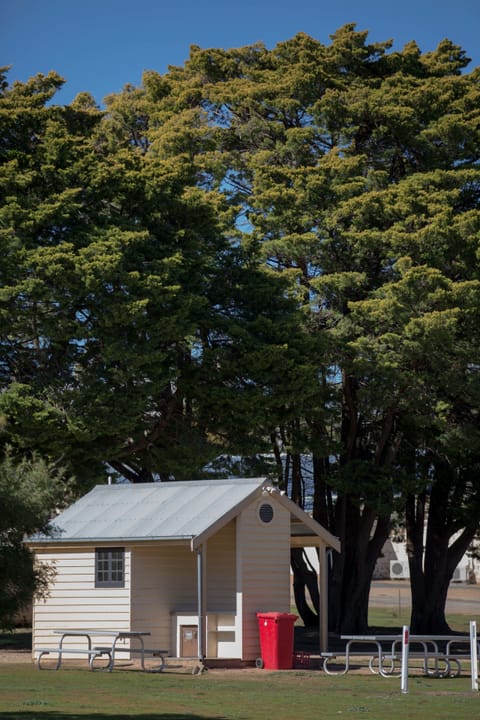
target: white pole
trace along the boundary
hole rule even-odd
[[[197,586],[198,618],[198,657],[201,664],[204,662],[206,653],[205,642],[205,627],[206,623],[205,600],[204,575],[204,547],[202,546],[197,551]]]
[[[402,655],[401,678],[401,692],[405,694],[408,693],[408,667],[409,645],[409,626],[403,626],[402,637]]]
[[[479,688],[478,683],[478,656],[477,633],[476,621],[470,621],[470,645],[471,667],[471,683],[472,691],[478,691]]]

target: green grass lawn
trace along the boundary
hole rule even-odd
[[[424,720],[428,715],[438,720],[470,720],[478,716],[480,695],[471,691],[469,676],[452,679],[433,679],[412,675],[409,680],[409,694],[400,693],[400,679],[350,673],[346,676],[330,677],[319,671],[212,670],[200,675],[193,675],[183,670],[170,670],[162,674],[150,674],[124,669],[109,673],[67,668],[57,671],[40,671],[31,665],[1,664],[0,669],[0,720],[106,720],[110,718],[145,720],[325,720],[362,717],[371,720]]]
[[[188,667],[170,668],[164,674],[147,674],[135,669],[121,669],[111,673],[91,672],[86,668],[65,667],[58,671],[40,671],[32,664],[0,663],[0,720],[128,720],[249,720],[330,720],[364,718],[371,720],[423,720],[430,716],[436,720],[470,720],[480,716],[480,694],[471,691],[471,680],[468,675],[444,679],[424,677],[419,671],[412,671],[409,681],[409,694],[401,694],[399,678],[385,678],[356,670],[345,676],[332,677],[318,670],[269,671],[252,669],[244,670],[212,670],[200,675],[192,675]],[[369,621],[370,627],[390,629],[409,623],[408,611],[391,608],[370,608]],[[24,629],[13,634],[0,634],[0,648],[28,649],[31,645],[31,634]],[[480,617],[470,618],[464,615],[449,615],[448,620],[452,630],[468,633],[469,619],[476,619],[480,627]]]

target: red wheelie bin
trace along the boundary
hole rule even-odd
[[[256,663],[257,667],[262,667],[266,669],[293,669],[294,624],[298,616],[290,613],[268,612],[263,613],[257,613],[259,629],[261,656]]]

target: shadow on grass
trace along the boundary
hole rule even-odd
[[[38,710],[13,712],[11,711],[4,713],[0,711],[0,719],[7,720],[112,720],[112,714],[96,713],[72,713],[49,711],[43,711]],[[204,715],[200,716],[189,713],[156,713],[119,715],[114,716],[115,720],[151,720],[226,720],[225,716],[208,716]]]

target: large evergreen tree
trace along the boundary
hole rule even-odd
[[[163,136],[157,151],[166,157],[187,146],[195,156],[198,184],[223,192],[234,209],[245,247],[255,247],[270,272],[286,278],[302,312],[307,333],[322,337],[322,353],[310,359],[317,365],[317,404],[312,393],[308,407],[290,397],[288,422],[276,426],[274,450],[281,444],[291,457],[293,498],[301,502],[301,450],[314,454],[314,515],[342,539],[342,553],[333,564],[330,617],[335,630],[356,631],[366,628],[369,586],[375,562],[389,532],[391,511],[407,498],[409,504],[432,485],[431,465],[423,461],[426,447],[440,450],[453,426],[469,435],[469,446],[475,446],[477,398],[469,392],[478,378],[478,334],[470,332],[478,296],[478,245],[479,73],[462,74],[468,62],[464,52],[447,39],[435,51],[423,54],[413,41],[400,52],[389,52],[390,43],[368,44],[367,35],[349,24],[336,32],[327,47],[302,33],[269,51],[261,44],[232,51],[193,48],[187,64],[155,79],[162,92],[157,113]],[[472,512],[469,526],[479,525],[474,510],[478,488],[469,471],[470,482],[456,489]],[[461,385],[472,410],[462,416],[455,395]],[[457,524],[436,525],[445,546]],[[428,601],[416,590],[420,587],[413,572],[415,603]],[[452,566],[437,569],[447,585]],[[435,494],[431,494],[429,508],[434,518]]]

